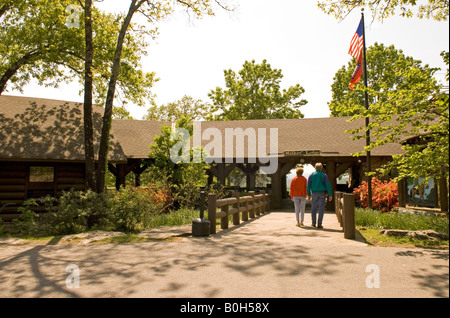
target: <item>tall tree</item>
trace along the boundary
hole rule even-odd
[[[411,177],[418,179],[422,177],[429,179],[433,178],[440,179],[448,179],[449,169],[449,100],[448,85],[446,89],[442,84],[438,84],[434,78],[430,80],[420,69],[413,67],[403,75],[405,84],[401,84],[394,90],[376,91],[372,89],[368,92],[374,96],[382,95],[382,102],[375,104],[380,107],[372,109],[370,114],[375,120],[372,128],[379,138],[369,147],[373,149],[389,142],[402,142],[404,153],[394,156],[393,161],[378,171],[385,173],[394,171],[398,174],[398,178]],[[447,67],[448,75],[448,52],[441,52]],[[392,118],[397,118],[393,122]]]
[[[149,108],[148,112],[144,119],[148,120],[167,121],[175,122],[183,117],[187,117],[193,120],[201,120],[206,118],[208,113],[209,107],[206,103],[201,100],[197,100],[189,96],[185,95],[179,100],[159,106],[155,105]]]
[[[237,73],[230,69],[224,71],[226,90],[218,87],[210,92],[209,96],[213,103],[211,110],[211,114],[208,119],[223,120],[292,118],[303,118],[304,116],[299,109],[308,102],[303,99],[299,99],[305,90],[298,84],[287,89],[281,89],[280,85],[283,77],[281,70],[272,68],[265,59],[258,65],[254,60],[251,62],[246,61],[243,65],[243,69]]]
[[[402,142],[404,153],[394,156],[392,161],[377,171],[385,174],[393,171],[398,174],[398,178],[411,177],[418,179],[422,177],[440,179],[441,184],[448,185],[449,167],[448,157],[449,153],[449,104],[448,86],[439,85],[433,76],[436,69],[432,69],[427,66],[423,67],[409,59],[407,68],[401,68],[393,73],[388,71],[398,67],[396,59],[392,65],[384,64],[387,68],[388,80],[379,81],[378,85],[372,85],[366,90],[359,86],[354,94],[349,94],[342,78],[352,78],[344,66],[336,75],[333,87],[333,101],[329,103],[334,115],[353,114],[353,118],[370,118],[370,125],[352,130],[356,138],[364,138],[369,128],[376,139],[358,155],[363,154],[389,142]],[[449,13],[449,0],[426,0],[422,1],[410,0],[357,0],[353,1],[339,0],[325,0],[318,3],[319,8],[326,13],[338,19],[343,19],[356,8],[368,8],[372,13],[374,19],[382,20],[394,15],[405,17],[416,16],[421,19],[434,19],[438,21],[447,21]],[[372,104],[368,110],[361,110],[360,105],[360,97],[365,91],[370,95]],[[447,66],[447,84],[448,82],[448,52],[441,53]],[[368,70],[369,79],[377,76],[380,72]],[[368,56],[367,63],[374,63]]]
[[[368,8],[372,14],[373,18],[377,18],[381,20],[397,14],[404,17],[411,17],[416,16],[420,18],[432,18],[439,21],[447,21],[449,13],[449,0],[428,0],[424,1],[410,0],[354,0],[350,1],[346,0],[325,0],[318,2],[318,7],[327,14],[331,15],[340,20],[344,19],[349,13],[358,8]]]
[[[92,0],[85,0],[85,4],[84,8],[85,14],[85,58],[84,91],[84,102],[83,106],[84,110],[84,129],[85,157],[86,181],[88,189],[92,190],[96,190],[95,166],[94,149],[94,135],[93,122],[92,107],[93,85],[93,74],[92,70],[93,66],[93,39],[92,16]]]
[[[449,160],[449,103],[448,86],[446,90],[433,76],[436,70],[416,63],[396,69],[397,61],[388,59],[385,64],[393,63],[394,67],[391,78],[387,70],[387,79],[378,81],[368,88],[368,94],[373,98],[369,110],[362,109],[357,97],[365,91],[364,86],[358,85],[355,89],[355,95],[349,94],[342,96],[340,100],[349,108],[348,115],[353,115],[352,120],[361,118],[370,117],[370,126],[362,127],[350,131],[357,138],[365,138],[366,130],[370,130],[373,136],[370,145],[357,155],[361,155],[387,143],[402,143],[403,153],[393,156],[393,161],[376,171],[383,174],[396,173],[399,179],[406,177],[435,179],[448,178]],[[444,60],[448,53],[442,53]],[[373,72],[371,76],[376,78],[377,74]],[[344,113],[341,108],[334,108],[341,110],[340,114]],[[347,95],[348,100],[344,102]],[[329,104],[339,104],[333,102]]]
[[[93,6],[94,0],[79,1],[67,0],[26,0],[20,1],[0,0],[0,95],[9,86],[20,91],[34,77],[40,84],[57,87],[61,82],[69,82],[77,79],[84,88],[80,93],[84,93],[84,115],[86,171],[88,188],[96,189],[96,178],[94,158],[92,107],[93,102],[102,104],[107,94],[107,81],[111,75],[111,68],[117,39],[116,35],[121,27],[122,14],[109,14],[102,12]],[[147,100],[152,101],[153,96],[150,90],[156,80],[155,73],[144,73],[140,64],[141,56],[146,55],[147,35],[154,36],[156,32],[155,28],[133,25],[123,40],[123,53],[120,61],[121,71],[117,75],[117,87],[114,97],[119,97],[124,105],[128,101],[143,106]]]
[[[421,61],[408,56],[405,56],[401,50],[397,50],[393,45],[387,47],[382,44],[374,43],[375,44],[367,49],[367,71],[370,76],[368,76],[368,85],[373,91],[380,92],[392,91],[401,86],[404,90],[409,86],[412,90],[414,82],[407,82],[405,75],[412,67],[422,74],[422,78],[426,79],[431,82],[433,81],[433,76],[437,69],[431,68],[427,65],[422,65]],[[361,83],[357,84],[358,89],[352,90],[349,87],[349,82],[356,65],[356,60],[354,59],[344,66],[336,72],[331,88],[332,92],[332,99],[328,104],[331,111],[331,116],[335,117],[342,116],[352,116],[365,111],[364,102],[364,92]],[[369,95],[371,99],[369,104],[381,104],[387,97],[383,94],[378,93],[374,95]],[[377,107],[372,105],[372,109]]]
[[[105,175],[107,163],[108,147],[110,136],[112,113],[113,115],[113,105],[121,63],[124,42],[133,17],[136,12],[143,14],[147,18],[149,23],[153,23],[158,20],[160,20],[173,13],[174,9],[173,5],[180,5],[185,8],[188,12],[192,12],[196,17],[200,17],[205,14],[210,15],[214,15],[212,0],[175,0],[171,1],[167,0],[162,1],[150,0],[130,0],[130,4],[126,15],[122,22],[120,30],[118,34],[116,47],[111,68],[111,75],[109,79],[108,90],[106,95],[105,106],[99,151],[99,161],[97,171],[97,191],[100,192],[104,191],[105,179]],[[215,0],[214,3],[227,10],[227,7],[223,4],[227,1]]]

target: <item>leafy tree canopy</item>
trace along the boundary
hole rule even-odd
[[[371,104],[367,111],[363,106],[363,95],[366,90],[363,85],[357,85],[354,91],[344,90],[344,83],[348,83],[348,73],[345,67],[338,71],[333,86],[333,99],[329,104],[334,116],[347,115],[353,116],[352,120],[369,117],[369,125],[350,131],[357,138],[365,138],[367,129],[371,131],[372,138],[370,144],[360,153],[354,155],[363,155],[370,151],[387,143],[402,143],[403,153],[394,156],[392,161],[377,171],[382,174],[393,173],[397,174],[399,179],[406,177],[421,178],[447,178],[449,166],[449,99],[448,88],[438,83],[434,76],[436,70],[427,66],[422,66],[420,62],[405,56],[400,51],[396,51],[393,47],[385,48],[381,45],[377,45],[368,50],[369,76],[370,81],[367,90]],[[448,67],[448,51],[441,54]],[[339,86],[343,91],[339,93]]]
[[[382,44],[376,43],[367,49],[367,63],[368,85],[376,94],[369,95],[372,108],[376,107],[374,103],[378,105],[386,101],[387,96],[385,93],[401,87],[403,90],[412,89],[417,85],[416,78],[411,78],[406,75],[413,69],[420,74],[420,80],[437,85],[433,77],[438,68],[431,68],[427,65],[423,66],[421,61],[404,55],[402,50],[398,50],[392,45],[387,47]],[[332,117],[345,116],[351,116],[365,112],[364,101],[364,94],[362,81],[355,86],[360,88],[352,91],[349,87],[349,83],[356,66],[356,60],[352,59],[347,66],[342,66],[335,75],[333,83],[331,87],[332,91],[332,100],[328,103]]]
[[[257,64],[254,60],[250,62],[246,61],[243,65],[243,69],[237,73],[230,69],[224,71],[226,89],[218,87],[210,92],[209,96],[213,103],[208,119],[221,120],[238,120],[288,118],[303,118],[304,116],[299,109],[308,102],[300,98],[305,90],[298,84],[287,89],[281,89],[280,84],[283,77],[281,70],[272,68],[265,59],[261,64]]]
[[[40,85],[56,87],[62,82],[71,82],[75,77],[82,85],[84,82],[84,67],[85,49],[84,26],[84,12],[81,6],[78,12],[68,10],[69,6],[81,3],[68,0],[26,0],[20,1],[0,0],[0,94],[8,88],[21,91],[24,86],[29,83],[31,79],[36,79]],[[152,98],[150,89],[156,80],[154,73],[146,73],[141,70],[140,57],[146,54],[147,43],[144,35],[154,35],[157,31],[153,29],[144,30],[142,26],[133,25],[125,40],[125,46],[118,83],[119,88],[116,97],[124,103],[128,101],[141,105]],[[94,55],[92,75],[94,82],[95,103],[103,104],[107,90],[107,82],[110,76],[110,71],[117,39],[115,35],[119,32],[123,14],[107,14],[93,7]],[[77,24],[71,18],[72,14],[76,18]]]
[[[177,101],[166,104],[160,106],[154,105],[149,109],[147,114],[144,119],[148,120],[167,121],[175,122],[183,117],[186,117],[192,120],[201,120],[207,117],[208,107],[206,103],[201,100],[197,100],[187,95]]]
[[[447,21],[449,13],[449,0],[427,0],[423,1],[411,0],[340,0],[325,0],[318,2],[318,7],[324,12],[329,15],[331,15],[340,20],[344,19],[349,13],[358,8],[368,8],[374,19],[382,20],[397,14],[403,17],[411,17],[416,16],[420,18],[434,19],[438,21]]]

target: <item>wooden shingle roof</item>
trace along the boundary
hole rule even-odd
[[[0,159],[41,160],[55,160],[84,161],[84,154],[83,105],[79,103],[47,99],[1,95],[0,100]],[[127,158],[115,136],[113,131],[111,137],[109,159],[113,162],[126,162]],[[101,128],[102,108],[94,107],[93,115],[94,141],[99,140]],[[98,152],[99,142],[94,142],[95,152]]]
[[[267,152],[269,152],[270,129],[274,128],[278,130],[278,156],[284,156],[290,153],[307,152],[313,152],[318,151],[322,157],[330,157],[334,156],[343,157],[352,156],[352,154],[361,152],[364,148],[365,144],[365,139],[353,140],[353,135],[345,131],[365,126],[364,119],[350,122],[350,117],[336,117],[332,118],[315,118],[293,119],[248,120],[244,121],[210,122],[201,122],[202,132],[209,128],[218,128],[224,137],[226,128],[240,128],[244,131],[248,128],[253,128],[256,132],[262,128],[266,130],[266,144]],[[391,143],[372,150],[372,156],[390,156],[401,152],[401,144]],[[203,145],[209,142],[203,140]],[[222,145],[225,147],[225,140]],[[248,145],[245,145],[246,150]]]
[[[132,159],[141,159],[148,158],[149,152],[149,147],[153,142],[154,137],[160,134],[160,127],[166,124],[170,125],[170,122],[162,122],[142,120],[113,120],[112,126],[112,130],[121,146],[126,157]]]
[[[80,161],[84,160],[83,108],[81,103],[28,97],[21,97],[2,95],[0,99],[0,159],[43,160],[65,160]],[[285,156],[288,152],[319,151],[321,156],[349,156],[364,149],[365,140],[353,140],[352,135],[344,131],[363,126],[363,121],[349,122],[349,117],[332,118],[284,119],[260,120],[201,122],[202,133],[209,128],[221,134],[223,147],[225,148],[226,128],[236,131],[240,128],[244,131],[248,128],[256,132],[266,131],[266,148],[269,153],[270,129],[278,129],[278,156]],[[171,124],[166,122],[135,120],[113,120],[112,126],[109,158],[110,162],[124,162],[128,159],[143,159],[148,157],[149,147],[156,135],[160,133],[160,127],[165,124]],[[401,144],[387,144],[372,151],[372,156],[390,156],[401,152]],[[103,112],[102,107],[94,107],[95,152],[98,153],[98,143]],[[211,140],[201,140],[205,147]],[[245,143],[245,156],[247,156],[248,144]]]

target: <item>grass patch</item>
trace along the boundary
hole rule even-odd
[[[449,248],[449,241],[437,241],[421,240],[405,237],[398,237],[386,236],[379,233],[381,229],[394,229],[414,231],[423,230],[433,230],[444,233],[449,234],[449,220],[448,216],[439,216],[415,214],[409,214],[403,213],[399,214],[393,212],[385,213],[375,210],[355,208],[355,224],[358,230],[368,243],[377,246],[421,247],[430,248]]]
[[[430,248],[449,248],[449,241],[447,240],[434,241],[424,240],[418,240],[413,238],[403,237],[386,236],[380,233],[379,229],[374,229],[357,227],[357,229],[369,245],[384,247],[411,247]]]
[[[164,226],[177,226],[191,224],[193,219],[198,218],[200,214],[198,210],[183,208],[178,210],[169,212],[171,213],[157,214],[153,215],[149,220],[148,229]],[[149,238],[137,236],[136,233],[127,232],[120,236],[111,237],[95,241],[89,244],[120,244],[144,242],[154,242],[156,241],[175,242],[182,239],[178,237],[171,237],[164,239]],[[14,238],[23,239],[27,244],[44,245],[55,245],[62,239],[63,235],[56,235],[52,236],[46,235],[33,235],[17,233],[0,233],[0,238]],[[82,239],[78,239],[74,238],[69,244],[78,244]]]
[[[355,224],[358,226],[376,229],[392,229],[409,230],[413,231],[418,230],[433,230],[444,233],[449,234],[449,220],[448,216],[437,216],[414,214],[409,214],[403,213],[399,214],[394,212],[384,213],[375,210],[356,208],[355,211]]]
[[[154,215],[149,222],[149,228],[153,228],[163,226],[178,226],[182,225],[191,224],[193,219],[198,218],[200,214],[198,210],[183,208],[182,209],[175,211],[170,212],[170,213]]]

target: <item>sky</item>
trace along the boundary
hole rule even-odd
[[[330,112],[327,104],[331,99],[331,86],[335,73],[352,59],[348,53],[350,41],[358,26],[361,16],[359,8],[353,12],[340,22],[333,17],[325,14],[317,8],[317,0],[234,0],[238,5],[234,12],[217,11],[216,16],[195,20],[184,13],[179,13],[159,24],[159,37],[155,40],[151,40],[147,56],[142,57],[143,70],[147,72],[155,72],[160,81],[156,83],[152,91],[156,96],[155,100],[158,105],[176,101],[187,95],[209,102],[208,93],[217,87],[225,87],[223,70],[232,69],[237,72],[241,69],[244,62],[254,60],[260,64],[264,58],[273,68],[281,69],[284,76],[281,83],[282,89],[299,84],[306,90],[301,98],[307,100],[308,104],[300,109],[306,118],[329,117]],[[372,20],[370,14],[366,12],[366,43],[368,47],[376,42],[394,46],[410,56],[434,67],[443,68],[436,74],[438,78],[444,80],[445,67],[440,56],[440,51],[449,50],[449,23],[423,19],[392,17],[381,22]],[[79,95],[80,88],[76,82],[56,89],[41,87],[32,83],[24,87],[24,92],[8,91],[8,95],[20,95],[82,102],[84,97]],[[118,0],[103,0],[102,7],[109,11],[117,12],[124,11],[128,1]],[[130,104],[127,108],[135,119],[140,119],[146,114],[148,107],[137,107]]]

